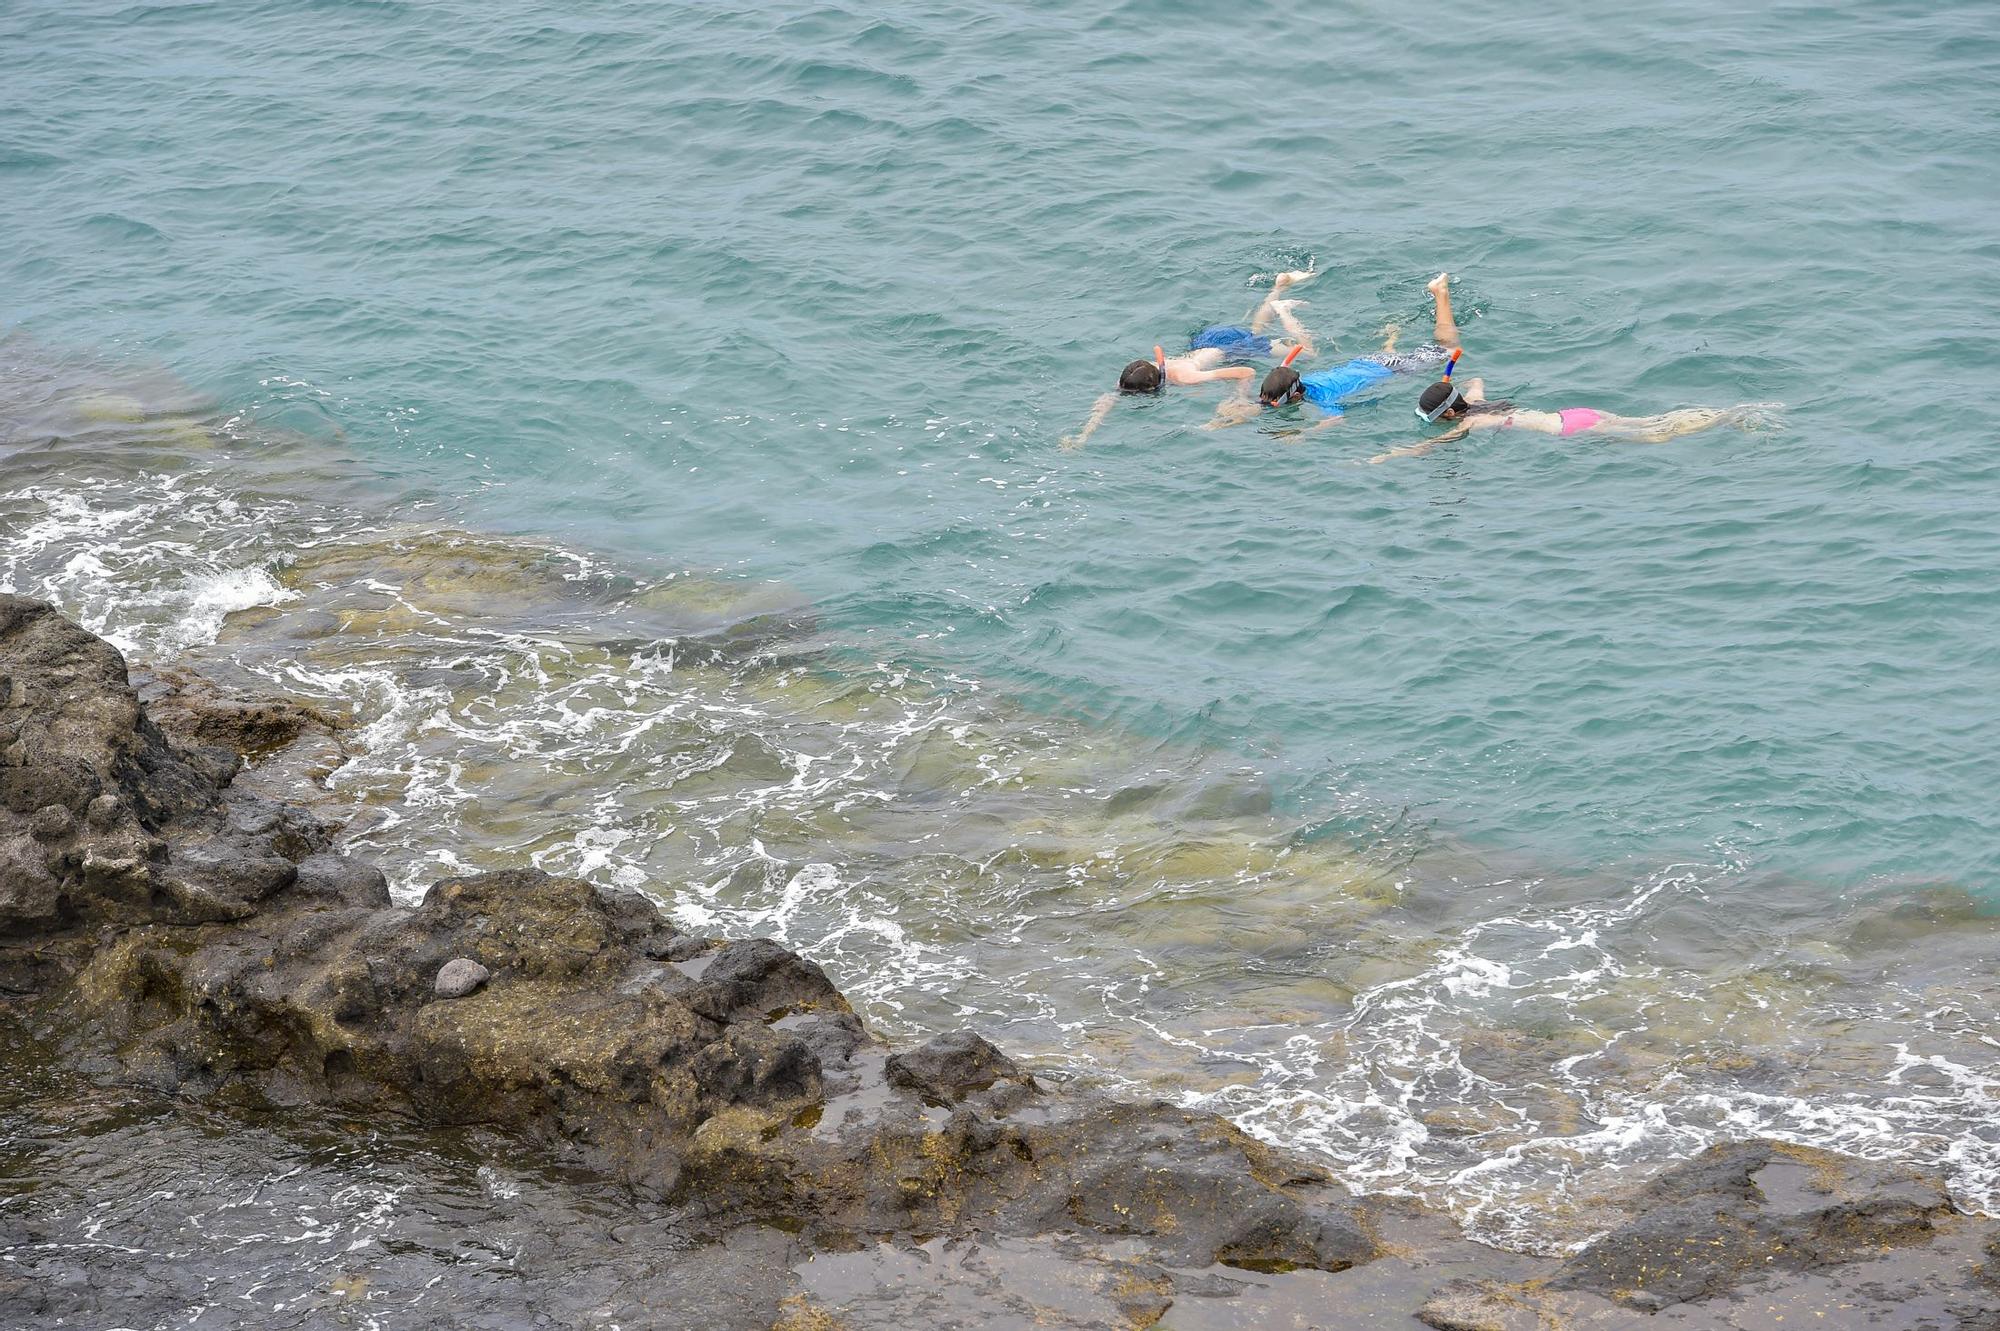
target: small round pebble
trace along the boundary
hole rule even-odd
[[[435,995],[440,998],[451,999],[463,997],[476,991],[488,980],[490,973],[486,967],[471,959],[459,958],[447,962],[439,971],[434,986]]]

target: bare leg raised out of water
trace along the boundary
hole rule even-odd
[[[1450,294],[1448,273],[1441,273],[1426,286],[1433,298],[1435,310],[1434,341],[1448,348],[1457,349],[1460,345],[1460,333],[1454,318]]]
[[[1250,317],[1249,327],[1253,333],[1263,334],[1274,316],[1282,318],[1276,308],[1285,292],[1291,288],[1309,281],[1316,274],[1314,269],[1284,271],[1275,276],[1271,290]]]
[[[1283,329],[1304,356],[1315,355],[1315,349],[1311,333],[1296,316],[1296,308],[1306,302],[1298,300],[1288,299],[1267,302]],[[1292,349],[1290,345],[1281,342],[1273,344],[1272,355],[1280,359],[1285,358]]]

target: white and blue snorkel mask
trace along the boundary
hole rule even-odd
[[[1463,394],[1454,387],[1439,404],[1428,412],[1420,407],[1416,408],[1416,413],[1425,423],[1434,423],[1454,407],[1465,401]]]

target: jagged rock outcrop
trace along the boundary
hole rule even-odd
[[[210,745],[176,745],[145,715],[116,652],[37,603],[0,596],[6,735],[0,924],[12,988],[37,994],[31,1017],[40,1037],[112,1072],[165,1090],[256,1104],[325,1103],[441,1123],[498,1125],[666,1199],[698,1201],[713,1217],[796,1227],[813,1243],[994,1225],[1018,1234],[1077,1232],[1134,1240],[1174,1264],[1338,1270],[1376,1255],[1365,1210],[1320,1171],[1282,1157],[1212,1115],[1046,1092],[982,1037],[962,1032],[894,1056],[870,1037],[820,968],[768,940],[721,942],[680,934],[650,900],[528,870],[440,881],[415,909],[391,906],[379,873],[328,851],[328,829],[312,815],[231,788],[238,755]],[[454,1000],[436,996],[439,971],[457,958],[486,968],[486,983]],[[180,732],[194,742],[214,732],[190,723]]]
[[[1668,1169],[1638,1191],[1631,1204],[1634,1218],[1565,1261],[1550,1282],[1553,1288],[1587,1290],[1648,1310],[1729,1292],[1751,1276],[1836,1266],[1925,1243],[1953,1213],[1941,1177],[1769,1141],[1750,1141],[1712,1147],[1687,1162]]]
[[[44,603],[0,595],[0,939],[31,939],[112,923],[188,923],[246,918],[261,902],[295,882],[298,863],[326,847],[328,829],[313,815],[257,797],[221,798],[240,760],[226,748],[173,746],[143,712],[116,649],[64,620]],[[19,954],[1,973],[13,987],[26,987]]]
[[[323,818],[238,777],[245,754],[269,760],[301,737],[336,744],[324,713],[231,701],[179,679],[171,730],[151,720],[117,652],[38,602],[0,594],[0,1030],[97,1079],[252,1107],[313,1105],[440,1126],[479,1125],[629,1184],[663,1221],[659,1250],[705,1272],[708,1301],[655,1324],[744,1327],[833,1325],[800,1288],[806,1255],[847,1260],[887,1281],[931,1281],[940,1304],[912,1299],[893,1324],[978,1325],[996,1308],[1049,1325],[1151,1325],[1182,1300],[1221,1295],[1261,1298],[1269,1324],[1340,1325],[1339,1273],[1394,1253],[1371,1311],[1419,1316],[1435,1328],[1766,1324],[1781,1311],[1923,1307],[1924,1326],[2000,1326],[1989,1224],[1954,1214],[1936,1177],[1764,1141],[1714,1148],[1635,1192],[1627,1224],[1563,1261],[1477,1258],[1442,1222],[1407,1206],[1356,1200],[1320,1170],[1203,1113],[1046,1087],[978,1034],[961,1030],[896,1053],[870,1035],[820,967],[768,940],[720,941],[681,933],[648,898],[525,870],[443,880],[415,907],[394,906],[380,872],[336,852]],[[49,1318],[85,1305],[42,1282],[0,1283],[0,1295]],[[1012,1286],[1027,1269],[1072,1301],[1065,1313]],[[938,1244],[966,1244],[948,1265]]]

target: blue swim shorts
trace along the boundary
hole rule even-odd
[[[1231,325],[1220,325],[1204,328],[1190,339],[1189,350],[1212,348],[1222,351],[1227,359],[1240,360],[1268,358],[1272,351],[1272,339],[1255,333],[1246,327]]]

